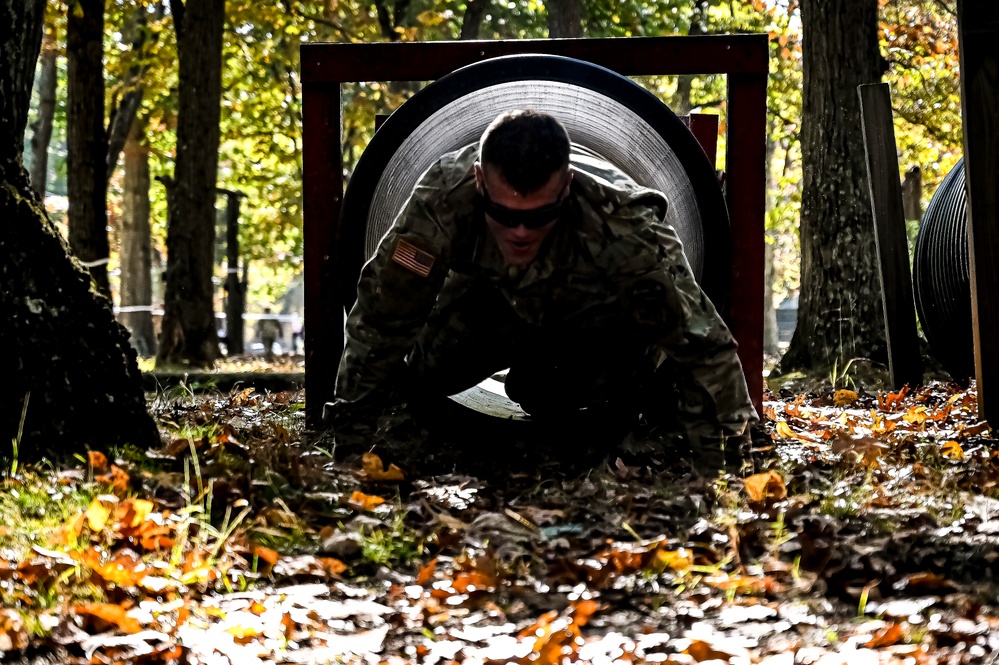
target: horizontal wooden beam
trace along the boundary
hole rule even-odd
[[[301,45],[301,70],[303,83],[331,83],[400,80],[435,80],[459,68],[485,59],[528,52],[571,57],[602,66],[627,76],[698,74],[767,74],[769,70],[768,35],[737,35],[588,39],[425,42],[331,43],[311,43]]]

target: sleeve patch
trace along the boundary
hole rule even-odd
[[[392,260],[396,263],[411,271],[423,277],[428,277],[433,266],[436,260],[435,256],[418,248],[407,240],[400,238],[397,243],[392,255]]]

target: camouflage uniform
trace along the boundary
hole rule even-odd
[[[337,378],[333,425],[356,407],[384,395],[405,374],[424,393],[453,394],[508,366],[507,392],[529,412],[543,411],[546,403],[574,409],[608,399],[668,358],[677,372],[688,430],[704,436],[731,437],[744,435],[747,423],[756,419],[732,335],[693,278],[675,231],[662,221],[668,204],[662,193],[641,187],[618,169],[582,147],[572,146],[571,211],[558,221],[533,262],[525,268],[508,268],[488,231],[477,199],[473,168],[479,154],[475,145],[442,156],[421,178],[404,209],[361,272],[357,301],[347,318],[346,343]]]

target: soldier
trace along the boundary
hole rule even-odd
[[[675,231],[663,221],[668,203],[663,193],[641,187],[612,164],[570,140],[562,124],[548,115],[531,111],[509,111],[492,122],[478,143],[444,155],[427,170],[359,278],[357,300],[347,319],[346,342],[336,382],[336,398],[325,413],[340,442],[371,429],[374,415],[394,390],[410,384],[423,396],[454,394],[507,367],[506,393],[533,417],[562,416],[582,410],[621,409],[657,373],[670,372],[680,386],[680,411],[699,462],[717,469],[737,461],[738,444],[757,417],[750,400],[733,337],[693,277]]]
[[[273,361],[275,357],[273,349],[275,342],[283,336],[283,328],[280,322],[272,316],[272,311],[270,307],[265,307],[263,312],[264,316],[258,320],[254,331],[261,341],[264,348],[264,358],[268,361]]]

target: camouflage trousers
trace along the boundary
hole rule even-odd
[[[454,395],[509,367],[505,385],[508,396],[532,416],[540,417],[570,413],[581,409],[638,407],[636,397],[656,370],[648,351],[657,331],[634,324],[631,317],[616,303],[590,307],[579,313],[539,325],[527,324],[497,290],[486,287],[470,289],[444,306],[436,308],[425,325],[408,360],[410,384],[424,396]]]

